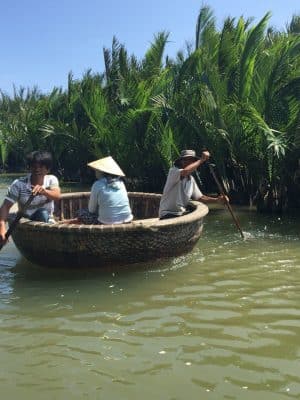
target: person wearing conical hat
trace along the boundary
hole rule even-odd
[[[97,222],[103,224],[115,224],[128,223],[132,221],[133,217],[130,206],[127,191],[124,183],[121,178],[126,176],[114,159],[110,156],[88,163],[88,166],[96,171],[96,177],[97,179],[92,186],[88,207],[88,211],[92,214],[97,214]]]
[[[167,179],[160,202],[159,213],[159,218],[164,219],[177,217],[185,214],[188,203],[191,199],[207,203],[219,202],[219,203],[223,204],[229,199],[225,196],[221,195],[217,197],[212,197],[204,195],[200,190],[191,174],[195,171],[210,158],[210,153],[204,150],[199,158],[194,150],[184,150],[180,153],[180,157],[175,160],[174,166],[170,168]]]

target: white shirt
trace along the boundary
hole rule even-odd
[[[172,214],[175,216],[179,216],[183,214],[190,199],[197,200],[202,197],[202,193],[199,189],[194,179],[191,175],[181,178],[180,174],[182,170],[176,167],[172,167],[169,171],[166,183],[165,185],[160,203],[159,212],[159,216],[160,218],[168,214]]]

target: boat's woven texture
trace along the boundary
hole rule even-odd
[[[207,213],[207,207],[198,203],[191,203],[192,212],[182,217],[160,221],[157,217],[160,195],[143,193],[129,193],[130,199],[135,219],[132,223],[116,225],[81,225],[68,223],[68,219],[73,218],[75,211],[82,207],[86,207],[89,194],[85,193],[64,194],[57,208],[56,213],[60,220],[57,224],[47,224],[39,222],[33,222],[23,219],[14,233],[13,238],[20,251],[30,260],[40,264],[55,266],[104,266],[108,264],[126,264],[180,254],[191,250],[201,234],[203,218]]]

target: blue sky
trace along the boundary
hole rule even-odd
[[[193,42],[197,17],[203,2],[194,0],[109,0],[3,0],[1,4],[0,21],[0,50],[1,54],[0,71],[0,89],[11,95],[13,85],[27,87],[38,86],[42,92],[48,92],[55,86],[66,88],[67,74],[72,71],[75,78],[80,78],[86,70],[91,69],[95,72],[103,72],[103,47],[110,47],[114,35],[125,45],[129,53],[141,58],[145,53],[153,38],[154,34],[164,30],[170,32],[170,40],[165,53],[173,56],[179,50],[184,48],[186,41]],[[300,2],[296,0],[261,0],[260,2],[252,0],[208,0],[204,2],[214,10],[219,27],[227,16],[236,17],[242,16],[255,18],[255,22],[259,21],[268,10],[273,13],[269,24],[283,30],[293,14],[300,14]]]

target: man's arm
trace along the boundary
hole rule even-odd
[[[32,189],[32,193],[35,195],[40,194],[38,195],[43,195],[49,199],[50,200],[58,201],[60,198],[61,191],[59,187],[47,188],[47,189],[39,185],[35,185]]]
[[[1,207],[0,208],[0,243],[3,244],[6,242],[6,236],[5,238],[6,230],[6,222],[8,217],[9,211],[13,204],[13,203],[5,199]]]
[[[34,185],[32,188],[32,193],[35,195],[40,194],[38,195],[43,195],[48,198],[47,199],[56,201],[60,199],[61,193],[60,187],[59,186],[59,182],[56,176],[52,175],[46,175],[45,180],[45,188],[41,185]]]
[[[207,195],[202,195],[201,197],[196,200],[203,202],[204,203],[215,203],[224,204],[229,203],[229,198],[225,195],[220,195],[216,197],[206,196]]]
[[[181,177],[184,177],[189,175],[197,169],[203,164],[210,158],[210,153],[207,151],[203,151],[200,159],[188,165],[184,168],[182,169],[180,173]]]

